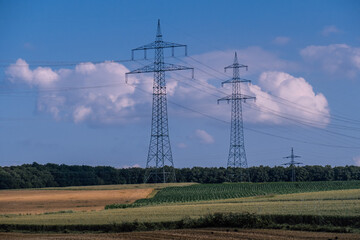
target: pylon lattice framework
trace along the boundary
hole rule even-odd
[[[153,91],[152,114],[151,136],[144,179],[144,182],[167,182],[175,181],[175,172],[169,136],[168,122],[166,90],[165,71],[187,70],[191,69],[193,72],[193,68],[166,63],[164,63],[164,57],[163,48],[172,48],[172,54],[174,57],[174,49],[178,47],[185,47],[185,55],[187,55],[187,45],[165,42],[163,41],[160,26],[160,21],[158,19],[157,32],[155,41],[132,50],[132,59],[134,59],[134,52],[140,50],[144,50],[144,57],[146,60],[146,50],[155,49],[154,63],[126,73],[126,80],[128,74],[145,73],[154,72]],[[166,168],[167,163],[169,167]]]
[[[237,53],[235,51],[234,64],[225,67],[225,71],[230,68],[234,69],[233,70],[233,75],[232,79],[222,82],[222,86],[223,84],[232,83],[232,94],[228,96],[218,99],[218,103],[221,101],[227,101],[229,104],[231,101],[231,122],[230,141],[230,145],[228,158],[227,167],[231,167],[235,168],[238,167],[247,168],[247,161],[245,149],[244,138],[243,126],[242,107],[242,102],[248,99],[255,99],[255,97],[244,95],[241,92],[241,83],[250,82],[250,80],[240,78],[240,68],[246,68],[247,71],[248,66],[244,65],[238,63]]]
[[[300,156],[298,156],[294,155],[294,152],[292,147],[291,150],[291,155],[283,158],[290,158],[291,160],[290,162],[282,164],[285,165],[289,165],[291,168],[292,173],[291,180],[293,182],[297,181],[296,180],[295,173],[295,165],[298,164],[303,164],[300,162],[295,162],[294,158],[300,158]]]

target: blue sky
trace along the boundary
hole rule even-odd
[[[238,52],[240,62],[249,66],[249,71],[240,73],[252,81],[252,85],[243,85],[243,92],[257,97],[257,101],[244,104],[245,142],[249,166],[267,165],[272,166],[284,163],[283,157],[289,155],[292,146],[303,163],[310,165],[360,165],[360,113],[359,109],[360,69],[360,1],[8,1],[0,0],[0,165],[4,166],[35,162],[95,165],[108,165],[116,167],[145,166],[150,136],[152,74],[130,76],[130,86],[124,83],[124,73],[149,63],[140,53],[136,55],[136,61],[130,61],[131,49],[152,42],[155,37],[157,19],[161,19],[164,40],[188,45],[188,58],[179,50],[174,58],[166,51],[166,62],[195,67],[195,79],[191,79],[191,73],[186,71],[167,74],[169,125],[175,167],[210,166],[226,166],[230,134],[230,107],[225,103],[217,104],[217,99],[229,93],[229,87],[221,87],[221,82],[231,77],[231,72],[223,73],[223,68],[232,63],[234,52]]]

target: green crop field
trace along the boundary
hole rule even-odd
[[[336,181],[330,182],[285,182],[263,183],[237,183],[215,184],[201,184],[179,187],[168,187],[161,190],[152,198],[138,200],[133,204],[115,204],[106,207],[109,208],[122,208],[168,203],[176,203],[200,201],[225,199],[238,198],[254,196],[259,196],[275,194],[277,195],[282,194],[325,191],[334,190],[356,189],[360,189],[360,181]]]

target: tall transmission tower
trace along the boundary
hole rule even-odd
[[[235,168],[238,167],[247,168],[247,161],[245,149],[244,138],[243,126],[242,109],[242,102],[244,102],[248,99],[255,99],[255,97],[244,95],[241,92],[241,83],[250,82],[250,80],[240,78],[240,68],[246,68],[247,71],[248,66],[244,65],[238,63],[237,53],[235,51],[234,63],[224,68],[225,71],[230,68],[234,69],[233,70],[233,75],[232,79],[222,82],[222,87],[224,84],[231,83],[232,85],[232,94],[228,96],[218,99],[218,103],[221,101],[227,101],[229,104],[231,101],[231,123],[230,142],[230,146],[228,158],[227,167],[231,167]]]
[[[285,165],[289,165],[291,167],[292,173],[291,181],[294,182],[296,181],[295,174],[295,165],[298,164],[303,164],[300,162],[295,162],[294,159],[296,158],[300,158],[300,156],[298,156],[294,155],[293,148],[291,148],[291,155],[283,158],[290,158],[291,160],[290,162],[282,164]]]
[[[169,136],[168,122],[167,105],[166,90],[165,71],[187,70],[190,69],[194,72],[194,69],[188,67],[166,63],[164,61],[164,48],[171,48],[172,52],[172,56],[174,56],[174,49],[180,47],[185,48],[185,55],[187,55],[187,45],[168,42],[163,41],[160,25],[160,20],[158,20],[156,38],[154,42],[132,49],[132,59],[134,60],[134,51],[144,50],[144,59],[146,59],[147,50],[155,49],[154,62],[151,64],[127,73],[126,74],[126,82],[128,74],[147,73],[154,72],[153,91],[152,114],[151,136],[144,179],[144,182],[167,182],[175,181],[175,172]]]

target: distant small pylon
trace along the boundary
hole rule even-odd
[[[300,156],[298,156],[294,155],[294,152],[292,147],[291,150],[291,155],[283,158],[291,158],[291,161],[287,163],[282,164],[285,165],[289,165],[291,167],[292,173],[291,181],[294,182],[296,181],[295,172],[295,165],[298,164],[303,164],[300,162],[295,162],[294,159],[296,158],[300,158]]]
[[[244,135],[243,127],[242,106],[242,102],[248,99],[255,99],[255,97],[245,95],[241,94],[241,83],[250,82],[250,80],[240,78],[240,73],[239,68],[246,68],[247,71],[248,66],[244,65],[238,63],[237,53],[235,51],[235,55],[233,64],[225,67],[225,71],[229,68],[233,68],[233,75],[232,79],[222,82],[222,86],[223,84],[232,83],[232,94],[228,96],[218,99],[218,103],[221,101],[226,101],[231,104],[232,111],[231,112],[231,123],[230,142],[230,146],[228,158],[227,167],[231,167],[235,168],[238,167],[247,168],[247,159],[245,150]]]

